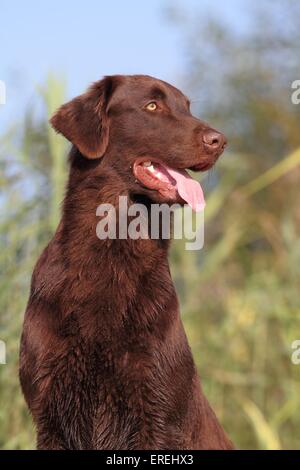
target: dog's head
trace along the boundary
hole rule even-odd
[[[135,75],[133,76],[109,76],[93,84],[86,93],[63,105],[50,120],[54,129],[62,134],[77,147],[83,156],[90,159],[101,159],[101,165],[95,167],[95,171],[100,171],[103,164],[111,166],[125,182],[132,196],[147,196],[151,201],[173,203],[187,201],[194,209],[204,204],[201,188],[189,175],[185,170],[202,171],[210,169],[224,150],[226,143],[225,137],[207,124],[194,117],[190,112],[189,100],[179,90],[163,81],[147,76]]]

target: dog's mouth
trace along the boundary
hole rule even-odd
[[[138,159],[133,166],[133,172],[136,179],[144,186],[149,189],[158,191],[163,197],[169,200],[174,201],[178,200],[178,196],[190,205],[193,210],[197,212],[203,210],[205,206],[205,201],[203,191],[199,182],[193,179],[186,170],[182,169],[179,170],[171,168],[161,163],[143,159],[143,160]]]

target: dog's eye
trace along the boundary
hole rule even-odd
[[[157,108],[157,104],[155,102],[151,102],[146,105],[146,109],[150,111],[155,111]]]

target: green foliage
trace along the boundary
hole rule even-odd
[[[66,146],[62,138],[50,131],[46,118],[62,103],[64,92],[61,82],[50,77],[46,87],[41,92],[45,106],[44,118],[35,119],[31,113],[27,113],[24,120],[22,132],[18,134],[14,128],[3,136],[0,142],[1,168],[2,172],[0,183],[2,216],[0,222],[0,238],[1,244],[0,259],[1,271],[0,294],[0,338],[7,344],[7,365],[0,365],[0,449],[21,449],[34,448],[35,442],[34,429],[22,396],[18,380],[18,355],[21,326],[28,296],[31,273],[34,265],[42,249],[48,242],[59,219],[59,201],[62,201],[66,174]]]
[[[180,293],[184,322],[206,393],[225,427],[239,448],[299,448],[299,438],[297,430],[300,424],[299,400],[300,371],[291,363],[292,341],[300,337],[299,263],[300,259],[299,218],[296,198],[292,206],[282,201],[285,210],[279,211],[280,207],[264,208],[263,201],[280,186],[289,201],[289,193],[299,192],[298,179],[293,182],[289,162],[294,161],[294,172],[299,164],[300,149],[273,166],[271,175],[277,175],[278,179],[270,184],[270,170],[240,188],[236,188],[236,174],[232,173],[230,159],[236,160],[234,155],[228,155],[219,166],[222,177],[218,183],[226,186],[231,178],[232,192],[216,187],[209,195],[205,220],[206,241],[203,251],[196,257],[194,252],[184,252],[181,242],[175,242],[173,249],[173,273]],[[278,169],[286,169],[285,177]],[[247,179],[247,169],[243,179]]]
[[[300,337],[300,305],[299,290],[300,268],[300,214],[299,210],[300,156],[299,107],[291,104],[291,83],[298,78],[300,50],[298,20],[300,12],[299,1],[264,1],[258,4],[252,3],[248,15],[249,29],[240,33],[231,29],[218,16],[204,22],[196,15],[183,25],[189,60],[188,72],[185,83],[189,83],[193,111],[218,128],[223,129],[229,138],[229,151],[220,161],[206,190],[208,197],[205,219],[205,247],[199,255],[183,252],[179,242],[173,249],[177,265],[172,267],[180,293],[185,324],[207,395],[233,440],[239,448],[299,448],[300,405],[299,400],[300,369],[291,363],[291,342]]]

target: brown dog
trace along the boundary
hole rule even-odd
[[[187,98],[178,90],[165,82],[146,76],[112,76],[95,83],[87,92],[61,107],[51,120],[52,126],[72,143],[70,176],[63,208],[62,220],[53,238],[41,256],[34,270],[30,296],[25,318],[21,343],[20,376],[23,391],[37,427],[38,449],[232,449],[232,444],[226,436],[202,392],[195,367],[179,314],[177,298],[171,278],[167,259],[168,241],[161,239],[131,239],[99,240],[96,234],[96,208],[101,203],[110,203],[117,207],[119,195],[128,196],[129,204],[142,201],[149,210],[151,203],[187,202],[193,206],[202,195],[183,169],[205,170],[211,167],[222,152],[226,143],[224,136],[191,115]]]

